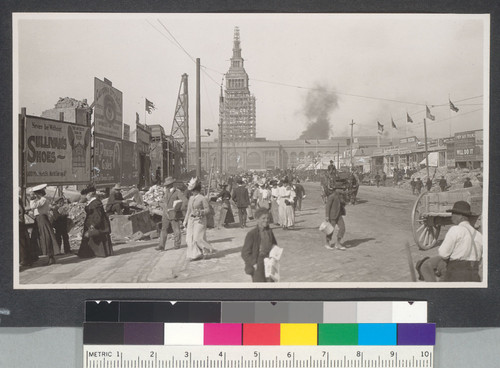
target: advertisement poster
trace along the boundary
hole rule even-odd
[[[26,116],[25,154],[26,182],[27,186],[43,183],[50,184],[73,184],[90,182],[90,127],[67,123],[36,117]]]
[[[95,139],[95,156],[94,169],[95,181],[96,185],[111,184],[119,183],[121,178],[121,159],[122,145],[121,141],[114,140],[96,136]]]
[[[120,139],[122,138],[122,127],[123,105],[122,92],[95,77],[94,79],[94,96],[95,106],[94,111],[95,131],[96,133]]]
[[[139,181],[138,156],[135,143],[126,141],[122,141],[122,175],[121,184],[126,186],[133,185],[137,185]]]

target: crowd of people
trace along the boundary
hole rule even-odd
[[[251,228],[246,235],[241,254],[245,265],[244,272],[251,276],[253,282],[267,282],[272,281],[264,262],[278,242],[272,230],[280,226],[284,231],[294,229],[296,212],[302,210],[302,201],[307,195],[299,179],[290,172],[283,172],[279,175],[268,173],[260,174],[250,173],[218,179],[219,192],[209,192],[198,178],[194,178],[186,185],[169,176],[162,183],[163,188],[161,229],[156,250],[181,249],[181,236],[184,228],[186,245],[186,257],[190,262],[204,259],[218,251],[207,240],[207,231],[214,216],[213,202],[219,202],[219,215],[215,228],[231,227],[236,219],[232,207],[237,208],[238,225],[242,230],[248,227],[247,220],[255,220],[256,226]],[[19,199],[20,265],[29,267],[42,255],[47,256],[47,266],[56,263],[55,255],[71,253],[68,231],[71,221],[64,209],[65,197],[57,197],[52,202],[47,197],[46,184],[42,184],[29,189],[29,208]],[[450,270],[445,280],[456,281],[469,277],[470,281],[475,281],[470,274],[476,275],[482,249],[482,235],[470,226],[469,218],[473,215],[467,202],[457,202],[451,211],[453,223],[457,225],[451,228],[439,249],[439,257],[424,259],[418,266],[422,280],[433,281],[446,265]],[[109,192],[109,196],[104,205],[94,186],[90,185],[81,191],[81,201],[85,202],[85,216],[80,244],[76,255],[81,258],[113,256],[110,215],[129,214],[131,209],[123,197],[120,184],[116,184]],[[342,241],[346,230],[343,218],[346,214],[346,204],[350,201],[354,205],[360,181],[354,170],[346,177],[347,189],[337,187],[341,176],[332,162],[325,175],[324,197],[325,209],[325,221],[319,229],[325,233],[327,249],[347,250]],[[419,194],[424,187],[429,191],[432,186],[432,179],[424,183],[418,178],[410,182],[413,194]],[[35,220],[30,236],[25,221],[28,211]],[[449,189],[446,180],[443,175],[438,182],[441,192]],[[470,177],[466,179],[464,187],[471,187]],[[172,247],[166,247],[169,237],[172,242]],[[379,181],[384,182],[384,176],[380,175]]]

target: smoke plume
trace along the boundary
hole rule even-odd
[[[299,139],[322,139],[329,138],[331,129],[331,124],[329,118],[330,113],[338,107],[338,96],[324,85],[318,85],[313,89],[308,92],[302,111],[308,121],[306,128],[300,135]]]

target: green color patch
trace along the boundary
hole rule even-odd
[[[358,324],[318,324],[318,345],[358,345]]]

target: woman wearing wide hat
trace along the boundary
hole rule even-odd
[[[30,209],[33,210],[35,217],[35,224],[31,236],[31,240],[33,243],[37,243],[41,254],[48,256],[48,265],[56,263],[54,255],[59,252],[59,247],[51,224],[49,219],[50,205],[46,197],[46,190],[47,184],[41,184],[31,188],[32,191],[30,199]]]
[[[90,186],[81,191],[81,194],[86,196],[88,203],[85,208],[86,216],[84,223],[82,239],[80,247],[77,255],[82,258],[105,257],[113,255],[112,243],[110,235],[111,229],[109,219],[104,209],[102,202],[96,196],[96,190],[94,186]]]

